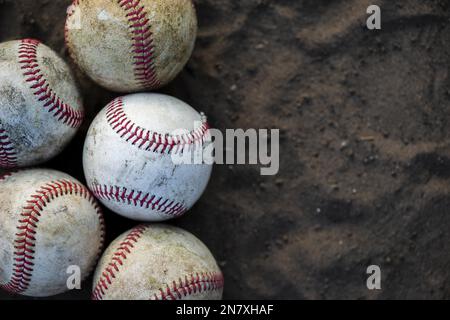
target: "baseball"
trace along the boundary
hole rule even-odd
[[[83,119],[83,111],[81,97],[78,91],[73,77],[66,63],[52,50],[38,41],[30,39],[7,42],[0,44],[0,168],[11,168],[35,165],[47,161],[62,151],[75,134]]]
[[[209,250],[201,241],[191,234],[179,228],[165,225],[141,225],[119,236],[109,247],[101,258],[94,276],[93,300],[184,300],[221,299],[223,290],[223,276],[214,258]]]
[[[112,211],[129,218],[142,221],[162,221],[179,216],[192,207],[205,190],[211,174],[212,165],[204,164],[176,164],[172,156],[183,152],[204,149],[204,141],[210,140],[207,119],[181,100],[165,95],[140,93],[117,98],[102,110],[94,120],[88,132],[83,153],[83,164],[88,186],[97,198]],[[181,129],[183,133],[174,134]]]
[[[197,21],[195,9],[192,0],[75,0],[69,9],[66,24],[66,44],[73,59],[84,72],[100,85],[113,91],[122,92],[133,92],[149,90],[161,87],[171,81],[182,69],[189,59],[193,50],[197,31]]]
[[[93,269],[103,245],[104,231],[104,226],[102,214],[94,198],[85,186],[68,175],[57,171],[32,169],[0,175],[0,287],[12,293],[38,297],[44,297],[58,294],[68,290],[67,281],[69,276],[67,271],[70,266],[78,266],[82,277],[87,276]]]

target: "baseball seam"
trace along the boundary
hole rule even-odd
[[[206,273],[196,273],[185,277],[184,282],[182,278],[172,282],[171,285],[167,284],[165,288],[161,288],[149,299],[153,300],[176,300],[193,294],[221,289],[223,286],[223,275],[220,273],[204,272]],[[111,260],[103,270],[98,281],[93,290],[92,300],[102,300],[116,277],[128,256],[148,227],[145,225],[140,225],[130,231],[122,242],[120,243],[118,248],[113,252]]]
[[[7,172],[0,174],[0,181],[6,180],[8,177],[12,176],[12,174],[16,172],[13,171],[9,171],[11,172]]]
[[[43,103],[43,107],[58,120],[71,127],[78,128],[82,123],[84,116],[84,112],[80,110],[76,110],[64,102],[62,100],[51,88],[47,80],[41,70],[38,61],[37,52],[40,42],[33,39],[26,39],[21,41],[19,48],[19,62],[26,82],[30,84],[30,89],[32,89],[39,102]]]
[[[73,53],[69,44],[69,26],[70,20],[73,16],[75,13],[75,7],[79,5],[80,0],[73,0],[67,11],[67,16],[65,24],[64,35],[65,44],[68,51],[68,53],[73,62],[77,62],[74,54]]]
[[[223,275],[221,273],[211,272],[207,273],[196,273],[189,276],[185,276],[185,279],[180,278],[176,281],[174,281],[170,284],[171,285],[167,284],[165,289],[161,288],[158,290],[159,292],[154,294],[151,300],[178,300],[193,294],[201,293],[207,291],[211,291],[218,290],[222,288],[224,283]]]
[[[123,97],[119,97],[112,101],[106,108],[106,115],[107,121],[113,130],[122,138],[141,149],[164,154],[176,154],[188,151],[190,147],[195,147],[206,142],[208,133],[210,128],[205,118],[202,121],[202,125],[198,128],[188,133],[176,135],[163,134],[143,128],[139,126],[131,120],[128,117],[124,110],[124,106]]]
[[[153,34],[151,30],[152,27],[145,8],[142,4],[140,0],[118,0],[118,4],[125,10],[133,40],[132,51],[134,62],[134,72],[136,81],[144,88],[149,88],[151,89],[160,87],[160,82],[157,77],[156,68],[154,60],[154,52],[155,48],[153,42]]]
[[[93,290],[92,297],[93,300],[102,300],[105,294],[109,287],[112,283],[112,279],[116,279],[116,275],[120,270],[119,266],[122,266],[127,258],[127,254],[130,254],[132,249],[145,230],[148,228],[144,225],[140,225],[131,230],[113,254],[113,256],[111,260],[102,272],[99,280]]]
[[[162,197],[158,197],[154,195],[140,191],[129,189],[125,187],[102,185],[93,183],[89,186],[93,193],[98,199],[112,201],[120,203],[153,210],[174,217],[182,216],[188,209],[181,203],[174,200],[166,199]]]
[[[0,121],[0,167],[9,169],[10,168],[15,168],[17,165],[17,155],[14,146],[9,137],[8,133]]]
[[[95,209],[100,220],[101,236],[101,242],[98,250],[97,257],[98,258],[103,247],[104,241],[104,224],[103,215],[100,208],[92,195],[87,188],[78,183],[67,180],[56,180],[42,186],[27,200],[22,212],[18,221],[16,237],[14,241],[13,272],[10,281],[0,287],[12,293],[21,293],[27,290],[31,281],[34,268],[34,258],[36,242],[36,235],[40,218],[43,213],[46,206],[54,199],[69,194],[75,194],[89,201]]]

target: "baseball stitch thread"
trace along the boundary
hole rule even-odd
[[[114,131],[122,138],[141,149],[154,152],[158,152],[164,154],[174,154],[181,153],[206,142],[207,137],[210,127],[206,119],[202,119],[203,123],[200,127],[186,134],[175,135],[163,134],[142,128],[130,120],[124,110],[124,105],[123,98],[119,97],[114,100],[107,106],[106,111],[107,121]]]
[[[101,185],[97,184],[91,184],[90,188],[95,196],[99,199],[113,201],[138,207],[154,210],[161,213],[175,217],[183,215],[188,209],[181,203],[146,193],[141,191],[129,190],[125,187]]]
[[[95,287],[93,291],[92,298],[94,300],[102,300],[105,294],[109,287],[112,283],[112,280],[116,278],[116,274],[120,271],[120,266],[122,266],[127,258],[127,255],[130,254],[132,249],[147,228],[148,227],[144,225],[140,225],[131,230],[125,238],[124,241],[119,244],[119,246],[113,254],[113,257],[101,274],[100,278]]]
[[[151,30],[150,20],[144,6],[140,0],[118,0],[118,4],[125,10],[133,40],[132,51],[134,62],[134,71],[136,81],[144,88],[149,88],[151,89],[160,87],[160,82],[157,77],[154,59],[154,53],[153,34]]]
[[[12,176],[13,173],[15,173],[15,171],[11,171],[1,174],[0,175],[0,181],[6,180],[8,177]]]
[[[30,83],[30,87],[33,91],[34,94],[40,102],[44,103],[43,107],[56,118],[60,121],[69,126],[77,129],[82,123],[84,116],[83,111],[75,110],[70,106],[62,101],[52,89],[42,73],[38,63],[37,51],[40,44],[39,41],[31,39],[24,39],[19,46],[19,61],[26,82]]]
[[[101,230],[101,244],[98,251],[98,256],[104,244],[104,224],[103,215],[92,194],[82,185],[76,182],[65,180],[57,180],[46,184],[40,187],[27,201],[20,216],[18,223],[16,237],[14,241],[13,274],[9,282],[1,287],[6,290],[12,293],[21,293],[27,290],[31,281],[34,267],[34,259],[36,240],[36,236],[39,220],[44,211],[45,207],[54,199],[69,194],[75,194],[89,201],[95,209],[99,217]]]
[[[4,128],[1,122],[0,123],[0,167],[9,169],[11,168],[15,168],[17,165],[17,155],[14,146],[9,137],[8,132]]]
[[[65,25],[64,34],[64,38],[67,50],[71,59],[75,62],[76,60],[74,55],[69,44],[69,24],[72,23],[71,20],[75,13],[75,7],[79,6],[80,0],[73,0],[71,6],[69,6],[67,13],[67,17]]]
[[[223,288],[224,280],[222,273],[197,273],[189,276],[185,276],[185,279],[180,278],[176,281],[174,281],[170,284],[171,285],[167,284],[165,289],[160,288],[158,293],[155,293],[151,299],[152,300],[178,300],[191,295],[208,291],[212,291],[217,290]]]

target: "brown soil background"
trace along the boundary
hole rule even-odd
[[[189,214],[174,222],[192,232],[207,244],[218,260],[225,274],[225,298],[343,299],[450,298],[450,128],[449,124],[450,4],[444,0],[375,1],[382,9],[382,31],[369,31],[365,28],[366,8],[374,1],[362,0],[196,0],[200,27],[195,53],[184,71],[170,86],[161,91],[180,98],[208,114],[210,122],[217,128],[281,128],[281,168],[278,177],[261,177],[258,166],[216,166],[207,192]],[[69,60],[63,39],[64,15],[70,0],[0,0],[0,41],[30,37],[40,39]],[[117,94],[104,91],[77,72],[84,94],[88,118],[78,136],[65,152],[46,165],[66,172],[83,181],[81,158],[84,135],[94,115]],[[135,224],[105,211],[109,241]],[[366,268],[373,263],[382,267],[382,291],[369,291],[366,287]],[[88,280],[81,292],[72,292],[56,298],[89,298],[91,284]],[[0,299],[11,297],[0,292]]]

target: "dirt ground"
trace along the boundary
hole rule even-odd
[[[376,0],[382,11],[382,31],[370,31],[365,28],[366,8],[374,1],[366,0],[196,0],[200,26],[196,49],[185,71],[170,85],[161,91],[180,98],[207,114],[215,128],[279,128],[281,132],[281,168],[277,177],[260,176],[258,166],[216,166],[206,193],[189,214],[173,223],[193,232],[208,245],[220,263],[225,275],[225,298],[230,299],[414,299],[450,298],[450,104],[450,3],[445,0]],[[63,37],[65,10],[71,0],[0,0],[0,41],[29,37],[40,39],[69,60]],[[99,110],[117,95],[99,88],[77,71],[89,117],[74,142],[62,154],[46,165],[66,172],[83,181],[81,158],[84,137],[91,120]],[[106,211],[108,241],[135,224]],[[382,291],[369,291],[366,286],[366,267],[373,264],[380,265],[382,272]],[[82,291],[69,293],[56,298],[89,298],[91,285],[88,281]]]

